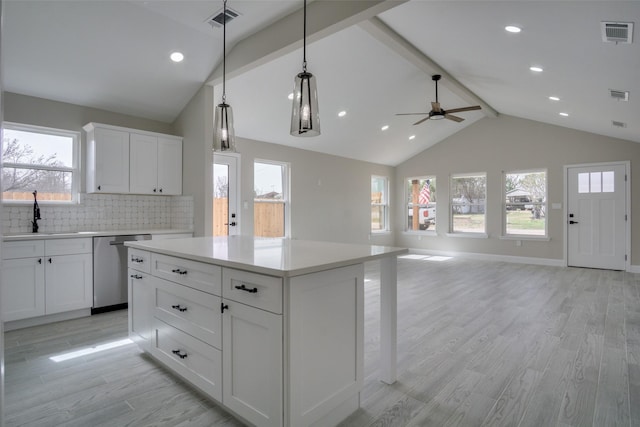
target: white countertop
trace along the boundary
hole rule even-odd
[[[389,256],[395,256],[408,253],[408,249],[395,247],[336,243],[275,238],[257,238],[246,236],[231,236],[229,237],[199,237],[195,238],[126,242],[125,245],[130,247],[222,266],[231,267],[268,275],[283,277],[291,277],[356,264]]]
[[[40,233],[9,233],[2,236],[3,241],[39,240],[67,238],[94,237],[120,235],[156,234],[170,234],[193,233],[193,230],[181,229],[154,229],[152,230],[144,229],[138,230],[117,230],[95,231],[60,232],[58,233],[48,233],[44,232]]]

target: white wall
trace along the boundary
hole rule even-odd
[[[460,252],[559,260],[564,260],[564,210],[547,209],[550,241],[523,241],[521,246],[517,246],[514,240],[499,240],[502,230],[502,171],[536,169],[547,169],[548,203],[564,203],[563,187],[564,183],[563,170],[564,165],[631,160],[631,190],[640,188],[640,144],[508,116],[501,116],[495,119],[482,119],[396,167],[395,225],[397,232],[396,245],[436,251]],[[451,174],[466,172],[487,172],[487,225],[488,239],[447,237],[449,217],[448,206],[449,188],[448,181]],[[405,226],[403,184],[407,177],[436,174],[438,205],[437,236],[424,236],[420,241],[416,235],[402,232]],[[631,265],[640,265],[640,227],[633,227],[634,223],[640,224],[640,199],[632,197],[632,252]],[[437,126],[436,122],[427,125]]]

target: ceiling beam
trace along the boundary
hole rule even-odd
[[[440,83],[451,91],[467,102],[480,105],[485,116],[494,118],[498,116],[498,112],[478,96],[458,81],[439,65],[419,50],[391,28],[378,18],[374,16],[366,21],[362,21],[358,25],[376,39],[410,62],[430,76],[436,74],[444,76]]]
[[[302,35],[303,12],[301,8],[260,31],[240,41],[227,53],[226,62],[226,77],[230,78],[241,74],[296,50],[302,46]],[[308,3],[307,8],[307,44],[316,41],[363,21],[367,20],[409,0],[316,0]],[[206,81],[208,85],[215,85],[222,82],[222,64],[220,62]]]

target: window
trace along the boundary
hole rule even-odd
[[[597,172],[587,172],[578,174],[578,193],[599,193],[614,192],[614,171],[601,171]]]
[[[256,161],[254,164],[254,235],[258,237],[285,237],[288,233],[288,188],[289,184],[288,171],[288,165],[284,163],[273,162],[269,161]]]
[[[451,229],[451,233],[485,233],[486,227],[485,215],[486,197],[486,174],[475,174],[455,175],[451,177],[451,216],[452,214]]]
[[[407,179],[405,187],[406,188],[407,224],[407,231],[435,230],[436,224],[436,180],[434,176],[428,176],[419,178],[411,178]]]
[[[388,216],[388,178],[379,176],[371,176],[371,231],[376,232],[389,231]]]
[[[2,145],[4,163],[2,170],[2,184],[3,202],[18,202],[33,201],[33,192],[37,191],[38,201],[49,202],[69,203],[77,201],[77,197],[79,177],[78,166],[79,134],[74,132],[5,122]]]
[[[511,172],[505,173],[505,208],[504,213],[505,222],[504,235],[546,236],[546,194],[547,190],[546,179],[546,171]]]

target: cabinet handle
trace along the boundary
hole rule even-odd
[[[187,273],[187,271],[185,270],[175,269],[170,270],[174,273],[176,273],[182,275],[186,275]]]
[[[157,192],[156,188],[154,188],[153,191],[154,193]]]
[[[49,258],[48,261],[51,265],[52,262],[52,258]]]
[[[161,194],[163,192],[162,188],[160,188],[159,191]]]
[[[142,279],[142,276],[141,275],[133,274],[129,277],[136,279]]]
[[[101,190],[101,186],[99,184],[97,188],[99,190]]]
[[[172,350],[172,353],[179,357],[180,359],[184,359],[188,357],[187,353],[181,353],[183,352],[179,349],[175,350]]]
[[[144,260],[140,258],[139,258],[135,257],[137,258],[132,258],[131,261],[137,263],[143,263]]]
[[[38,264],[42,264],[42,260],[40,257],[38,260]]]
[[[183,312],[187,311],[187,307],[182,307],[178,304],[179,305],[173,305],[171,306],[172,308],[177,310],[181,312]]]
[[[229,306],[227,304],[221,303],[221,313],[225,313],[224,312],[225,309],[229,309]]]
[[[251,293],[257,293],[258,291],[257,287],[252,288],[248,288],[243,284],[241,285],[236,285],[235,288],[236,289],[244,291]]]

